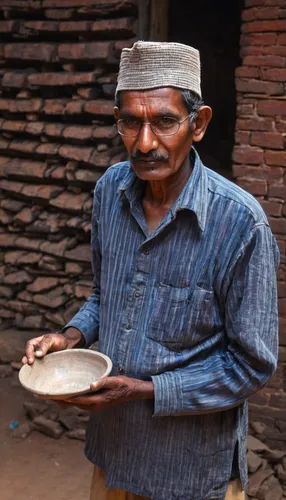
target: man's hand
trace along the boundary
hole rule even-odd
[[[106,377],[91,385],[91,391],[98,391],[94,393],[70,398],[64,401],[65,406],[71,405],[76,406],[86,411],[93,412],[100,411],[132,400],[143,399],[154,399],[154,390],[153,383],[123,376],[116,376],[114,377]]]
[[[43,335],[39,337],[34,338],[27,342],[25,355],[22,359],[22,364],[32,364],[36,358],[41,358],[49,352],[59,351],[76,347],[83,347],[84,343],[83,337],[80,331],[75,328],[69,327],[63,334],[57,333],[52,333]]]

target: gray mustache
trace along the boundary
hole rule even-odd
[[[141,160],[146,161],[150,160],[161,161],[166,161],[169,159],[169,155],[167,154],[162,154],[155,151],[151,151],[147,154],[146,155],[137,150],[138,151],[134,151],[130,156],[131,159],[134,160]]]

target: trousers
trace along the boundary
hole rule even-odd
[[[118,489],[106,488],[105,485],[105,476],[104,471],[95,466],[94,469],[91,484],[90,496],[90,500],[151,500],[146,497]],[[230,481],[228,488],[225,498],[225,500],[245,500],[245,494],[242,490],[240,480]]]

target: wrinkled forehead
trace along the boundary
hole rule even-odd
[[[120,110],[126,110],[131,111],[136,108],[144,107],[160,111],[160,109],[168,110],[179,113],[187,111],[183,101],[181,90],[173,87],[160,87],[160,88],[144,90],[126,90],[120,91],[118,98],[120,103]]]

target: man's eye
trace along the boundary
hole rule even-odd
[[[153,122],[153,125],[160,128],[167,128],[173,126],[175,121],[173,118],[169,117],[161,117],[163,118],[159,118]]]
[[[129,128],[133,128],[138,126],[138,120],[131,118],[127,118],[129,119],[124,119],[123,122],[124,126]]]

